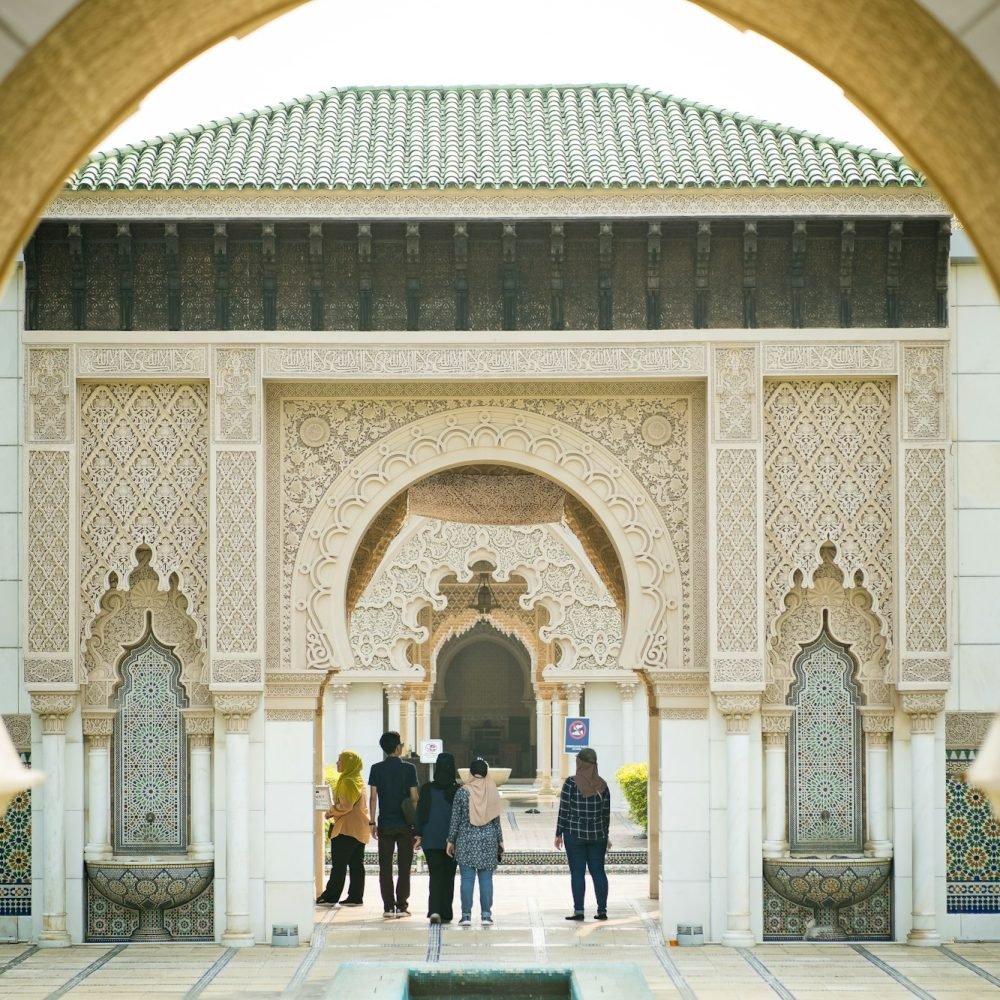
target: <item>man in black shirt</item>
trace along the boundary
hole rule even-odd
[[[410,892],[410,874],[415,847],[419,847],[419,838],[414,838],[411,826],[403,812],[403,802],[408,799],[415,811],[418,799],[418,785],[416,771],[413,765],[401,760],[402,744],[399,732],[390,731],[383,734],[379,741],[381,749],[387,755],[384,761],[372,765],[369,776],[371,824],[378,846],[380,888],[384,906],[384,918],[409,917],[408,900]],[[392,875],[393,855],[398,848],[398,876],[394,888]]]

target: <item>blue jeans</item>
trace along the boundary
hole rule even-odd
[[[595,841],[583,840],[568,832],[564,832],[564,841],[570,872],[574,911],[583,913],[585,896],[585,872],[589,869],[594,888],[598,912],[606,912],[609,885],[605,870],[606,840]]]
[[[463,915],[471,915],[473,899],[474,886],[478,875],[480,905],[482,918],[491,916],[493,897],[493,869],[478,869],[465,865],[460,865],[460,887],[461,909]]]

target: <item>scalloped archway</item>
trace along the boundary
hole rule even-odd
[[[347,591],[351,563],[371,522],[400,492],[418,480],[447,468],[485,462],[527,469],[554,481],[585,505],[602,524],[617,553],[624,574],[627,609],[619,662],[630,669],[659,670],[682,667],[682,590],[674,547],[665,523],[643,484],[603,445],[567,424],[526,411],[486,405],[461,411],[436,413],[395,430],[360,456],[328,489],[311,517],[297,555],[292,590],[292,660],[323,668],[335,667],[350,673],[354,664],[347,621]]]

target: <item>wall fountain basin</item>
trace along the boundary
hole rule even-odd
[[[164,924],[165,911],[192,901],[200,895],[212,882],[214,875],[214,862],[191,862],[175,859],[140,858],[133,861],[85,862],[86,874],[91,885],[109,901],[138,912],[139,922],[130,939],[134,942],[154,942],[175,940]]]
[[[848,940],[849,936],[842,927],[839,914],[842,909],[864,902],[881,889],[891,876],[892,860],[862,857],[796,858],[769,858],[763,860],[763,877],[771,889],[786,900],[811,910],[817,927],[808,933],[807,938],[819,940]]]
[[[509,780],[512,768],[493,767],[491,766],[488,771],[488,775],[498,787],[504,784]],[[471,774],[469,768],[457,768],[461,783],[468,783],[471,779]]]

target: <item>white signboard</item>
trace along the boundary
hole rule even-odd
[[[332,789],[326,783],[314,786],[314,810],[325,812],[333,806]]]
[[[433,764],[436,763],[437,757],[444,749],[443,741],[439,739],[428,739],[420,742],[419,756],[421,763]]]

